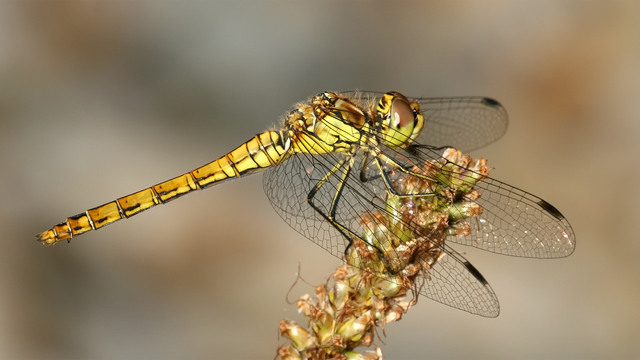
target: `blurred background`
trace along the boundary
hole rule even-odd
[[[637,219],[640,136],[640,5],[632,1],[339,2],[184,2],[156,0],[152,1],[3,1],[0,6],[0,225],[2,229],[0,260],[0,359],[264,359],[273,357],[279,344],[277,325],[282,318],[301,320],[286,297],[299,269],[310,284],[320,284],[341,262],[288,227],[272,209],[262,189],[261,174],[227,183],[54,247],[39,246],[34,235],[75,214],[196,168],[232,149],[256,133],[279,124],[280,118],[293,104],[323,90],[397,90],[412,96],[490,95],[504,104],[510,116],[510,128],[503,139],[472,154],[489,158],[492,176],[541,196],[559,208],[571,222],[577,236],[577,249],[571,257],[559,260],[518,259],[459,247],[492,284],[501,302],[501,316],[486,320],[423,298],[399,323],[389,324],[380,343],[387,358],[473,359],[628,359],[640,357],[640,226]],[[313,290],[311,286],[300,282],[289,294],[289,301]]]

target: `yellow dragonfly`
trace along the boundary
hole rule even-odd
[[[216,160],[182,175],[75,215],[36,236],[40,242],[51,244],[73,238],[190,193],[225,181],[265,170],[264,189],[275,210],[294,229],[335,256],[342,258],[355,237],[362,239],[363,223],[358,215],[374,211],[386,211],[385,195],[396,191],[389,178],[400,172],[406,176],[421,176],[411,171],[412,166],[430,159],[441,159],[443,147],[453,146],[466,151],[478,148],[496,140],[505,133],[508,121],[506,111],[496,100],[482,97],[438,98],[409,98],[395,91],[385,93],[352,91],[348,92],[324,92],[296,105],[285,117],[280,129],[262,132]],[[483,195],[476,201],[484,210],[472,224],[468,236],[451,237],[450,241],[505,255],[536,258],[554,258],[569,256],[575,248],[575,236],[569,223],[557,209],[542,199],[522,190],[491,178],[476,184]],[[442,244],[442,250],[446,255],[435,264],[428,276],[428,285],[420,289],[420,293],[434,300],[472,313],[490,317],[499,315],[499,305],[496,295],[479,271],[447,244]],[[440,196],[431,192],[418,196]]]

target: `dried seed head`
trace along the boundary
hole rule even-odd
[[[291,321],[284,320],[280,322],[279,330],[282,335],[290,339],[292,343],[293,348],[299,350],[303,350],[311,348],[316,345],[316,339],[304,328]]]
[[[358,214],[362,233],[352,239],[345,259],[347,264],[339,267],[327,283],[316,287],[315,298],[305,295],[298,302],[298,310],[308,321],[310,330],[306,330],[292,322],[282,321],[279,331],[293,343],[290,347],[284,346],[279,349],[278,356],[283,359],[380,359],[382,355],[378,346],[374,352],[357,353],[353,350],[359,346],[369,346],[373,343],[375,326],[383,329],[386,323],[400,320],[405,312],[417,302],[417,292],[420,287],[428,285],[429,271],[444,255],[442,248],[447,236],[464,236],[471,233],[471,228],[467,220],[482,213],[482,207],[475,202],[482,195],[474,187],[477,182],[486,178],[489,170],[484,159],[473,160],[455,149],[447,149],[440,160],[430,160],[411,169],[412,174],[398,170],[389,176],[396,192],[386,191],[385,208]]]

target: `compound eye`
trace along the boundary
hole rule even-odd
[[[416,114],[408,100],[404,95],[396,92],[388,92],[381,100],[379,108],[379,113],[383,114],[386,112],[386,116],[385,121],[387,126],[383,130],[385,143],[390,146],[405,148],[411,143],[416,123]],[[388,104],[387,112],[384,109],[384,104]]]
[[[394,128],[399,130],[404,129],[408,126],[413,127],[415,120],[415,115],[410,105],[406,99],[395,97],[397,98],[393,100],[390,113],[390,126]]]

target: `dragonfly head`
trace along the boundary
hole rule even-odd
[[[381,129],[382,139],[385,145],[392,147],[406,148],[413,143],[423,129],[424,123],[424,118],[417,103],[412,103],[403,95],[394,91],[390,91],[383,95],[379,101],[376,110],[377,119],[381,125]]]

